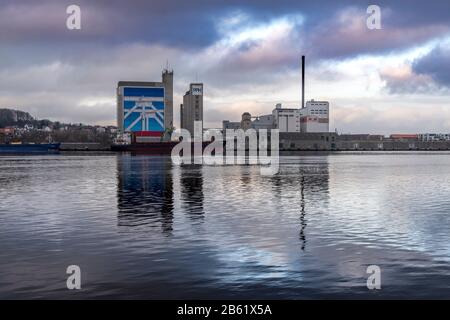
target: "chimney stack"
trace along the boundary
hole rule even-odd
[[[305,106],[304,102],[305,96],[305,57],[306,56],[302,55],[302,99],[301,108],[304,108]]]

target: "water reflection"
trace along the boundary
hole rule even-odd
[[[305,230],[307,225],[305,217],[306,216],[305,203],[305,190],[304,192],[305,186],[305,177],[301,175],[300,184],[300,227],[299,238],[301,245],[301,250],[304,251],[306,246],[306,241]]]
[[[181,165],[181,175],[180,179],[181,187],[181,195],[182,207],[187,214],[190,219],[195,220],[203,219],[204,215],[204,206],[203,180],[202,165]]]
[[[306,228],[308,224],[308,216],[311,212],[316,213],[326,212],[329,202],[329,178],[330,180],[328,156],[317,158],[282,158],[279,174],[271,178],[272,186],[272,190],[276,196],[281,207],[287,206],[292,210],[293,204],[297,208],[298,216],[300,249],[304,252],[307,242],[307,237]],[[288,201],[284,204],[283,199]]]
[[[124,155],[117,158],[118,186],[118,225],[124,227],[137,227],[146,225],[153,226],[157,223],[159,223],[164,234],[170,235],[173,229],[173,187],[171,162],[170,158],[141,156]]]
[[[261,176],[258,166],[172,166],[170,158],[119,155],[30,157],[28,161],[0,158],[0,182],[7,182],[7,187],[0,185],[0,298],[74,298],[74,293],[66,289],[65,267],[76,262],[89,276],[88,283],[79,294],[79,298],[177,299],[218,297],[223,299],[370,298],[441,298],[450,296],[450,201],[450,170],[449,153],[435,154],[414,153],[411,157],[397,154],[377,155],[359,155],[343,154],[282,158],[278,176]],[[366,269],[371,263],[382,267],[383,289],[376,293],[366,290]]]
[[[282,210],[284,214],[295,219],[294,224],[298,226],[298,237],[301,251],[305,250],[307,243],[307,236],[308,216],[310,212],[319,213],[327,210],[329,193],[329,178],[328,161],[325,156],[319,159],[290,159],[291,162],[282,162],[279,174],[268,178],[264,178],[258,174],[258,168],[250,166],[222,167],[228,174],[213,177],[212,172],[218,168],[199,165],[184,165],[174,168],[169,158],[124,155],[117,158],[118,176],[118,225],[122,227],[151,227],[160,226],[163,233],[168,235],[172,234],[174,219],[174,198],[178,198],[181,211],[180,222],[185,218],[197,222],[204,222],[205,216],[205,197],[209,198],[210,202],[219,201],[223,204],[235,202],[236,198],[259,199],[269,202],[269,207],[260,206],[270,211],[272,206],[274,211]],[[217,200],[214,194],[216,187],[226,185],[226,192],[222,195],[230,198]],[[207,194],[205,196],[204,177],[205,173],[209,177]],[[218,210],[220,206],[213,203],[213,210]],[[235,180],[232,172],[238,173]],[[173,187],[179,183],[179,189]],[[261,199],[261,194],[268,194]]]
[[[306,239],[307,215],[308,210],[313,211],[317,211],[318,206],[323,210],[327,210],[329,201],[329,170],[328,157],[323,157],[320,165],[314,164],[316,165],[306,164],[298,167],[300,177],[299,182],[299,191],[300,195],[299,200],[299,214],[300,226],[299,237],[301,249],[303,252],[305,250],[307,241]]]

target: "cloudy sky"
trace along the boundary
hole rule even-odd
[[[329,100],[331,108],[331,129],[346,133],[450,132],[450,3],[446,1],[326,1],[322,0],[306,1],[260,0],[254,1],[214,0],[134,0],[130,1],[106,0],[46,0],[40,1],[0,0],[0,107],[18,108],[38,117],[64,121],[103,124],[116,124],[115,90],[118,80],[136,80],[159,81],[167,60],[174,71],[174,103],[175,125],[178,125],[179,104],[190,82],[199,81],[205,83],[205,127],[219,127],[223,119],[238,120],[245,110],[255,115],[270,113],[277,102],[289,107],[298,107],[300,98],[300,55],[305,54],[307,58],[306,99]],[[66,7],[74,3],[81,7],[81,30],[67,30],[66,25]],[[368,30],[366,9],[371,3],[381,6],[381,30]]]

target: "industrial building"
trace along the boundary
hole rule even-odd
[[[223,121],[223,130],[230,129],[241,129],[246,130],[250,128],[257,130],[264,129],[270,130],[276,128],[281,132],[292,133],[324,133],[329,132],[329,103],[326,101],[318,101],[312,100],[307,102],[305,108],[283,108],[281,104],[277,104],[272,114],[253,117],[247,112],[243,113],[241,122],[233,122],[226,120]]]
[[[274,128],[273,115],[266,115],[253,117],[249,112],[244,112],[241,117],[241,121],[235,122],[227,120],[223,120],[222,125],[222,129],[225,133],[225,130],[230,129],[234,130],[241,129],[246,130],[251,128],[256,130],[263,129],[267,129],[269,130]]]
[[[265,129],[269,130],[275,128],[274,125],[273,115],[271,114],[267,115],[263,115],[254,117],[256,118],[252,121],[252,128],[254,128],[256,130]]]
[[[168,129],[173,128],[173,71],[165,69],[162,74],[162,82],[119,81],[117,88],[117,109],[118,129],[120,133],[134,133],[137,135],[152,136],[160,136]]]
[[[273,119],[275,128],[279,129],[280,132],[301,132],[300,121],[301,114],[300,111],[302,109],[292,108],[283,108],[281,104],[279,103],[272,112]]]
[[[325,101],[317,101],[313,100],[307,102],[305,107],[302,109],[300,109],[300,132],[308,133],[312,133],[329,132],[329,102]]]
[[[329,132],[329,102],[325,101],[317,101],[313,100],[306,102],[306,107],[298,109],[294,108],[282,108],[281,104],[277,104],[272,113],[274,122],[274,126],[280,130],[280,132],[290,132],[313,133]]]
[[[302,100],[300,108],[283,108],[280,103],[277,103],[271,114],[253,117],[247,112],[243,113],[241,122],[232,122],[227,120],[223,121],[223,130],[230,129],[241,129],[246,130],[250,128],[257,130],[264,129],[277,129],[283,133],[325,133],[329,132],[329,102],[325,101],[316,101],[313,99],[304,103],[305,89],[305,79],[304,75],[305,65],[305,57],[302,55]]]
[[[251,115],[249,112],[244,112],[242,116],[241,124],[241,128],[245,131],[251,128],[252,128],[252,124]]]
[[[222,129],[224,133],[228,129],[234,130],[241,129],[241,122],[234,122],[227,120],[223,120],[222,125]]]
[[[201,121],[203,126],[203,83],[191,83],[189,89],[183,97],[183,104],[180,105],[180,125],[182,129],[187,129],[193,136],[194,130],[194,121]]]
[[[316,101],[313,99],[305,103],[305,56],[302,56],[301,64],[302,80],[302,99],[300,108],[282,108],[281,104],[277,104],[275,108],[272,112],[274,125],[280,132],[293,133],[325,133],[329,132],[329,102],[325,101]]]

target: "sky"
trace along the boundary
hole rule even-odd
[[[301,96],[300,55],[306,55],[306,99],[330,101],[330,130],[342,133],[450,133],[450,2],[413,0],[385,1],[297,1],[171,0],[133,0],[129,1],[107,0],[0,0],[0,108],[14,108],[30,112],[35,117],[74,123],[79,122],[104,125],[116,123],[116,87],[119,80],[161,81],[161,73],[167,62],[174,71],[174,125],[179,126],[179,106],[190,82],[204,82],[204,127],[221,127],[222,120],[239,121],[242,113],[247,111],[254,115],[269,114],[278,102],[287,107],[299,107]],[[81,7],[81,30],[68,30],[66,8],[73,3]],[[381,8],[381,29],[369,29],[366,24],[367,6],[375,4]]]

